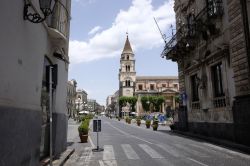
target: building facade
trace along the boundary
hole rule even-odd
[[[165,102],[162,106],[162,112],[164,112],[166,107],[170,107],[171,110],[176,108],[175,96],[179,95],[179,86],[178,77],[172,76],[137,76],[135,68],[135,56],[132,49],[128,36],[127,36],[120,60],[119,79],[119,88],[118,95],[113,95],[117,97],[115,97],[115,109],[119,110],[120,117],[121,116],[122,108],[119,108],[119,104],[118,99],[121,96],[129,96],[127,97],[136,96],[138,97],[136,111],[139,115],[145,113],[141,105],[140,98],[142,96],[156,95],[157,96],[165,96]],[[117,110],[117,116],[118,112]],[[123,111],[124,112],[125,108]]]
[[[75,99],[77,114],[76,112],[77,116],[79,112],[83,110],[86,110],[88,105],[88,99],[87,97],[88,95],[86,91],[82,89],[77,89],[76,96],[76,101]]]
[[[74,118],[75,114],[74,113],[76,109],[76,101],[75,103],[77,95],[76,91],[77,83],[75,80],[70,80],[72,81],[68,81],[67,84],[67,103],[68,117],[70,118]]]
[[[136,78],[135,63],[134,54],[131,47],[128,37],[129,36],[127,36],[124,48],[121,55],[120,62],[119,76],[119,80],[120,96],[134,96],[135,84]]]
[[[249,55],[249,25],[248,14],[249,2],[242,0],[175,0],[174,9],[176,13],[176,33],[165,46],[162,56],[177,62],[179,71],[180,92],[182,93],[182,102],[184,113],[179,112],[179,121],[176,125],[177,128],[209,136],[227,139],[249,145],[250,133],[250,124],[248,119],[250,118],[249,103],[249,96],[250,92],[249,85]]]
[[[0,72],[1,81],[0,94],[0,128],[1,136],[0,141],[1,165],[11,166],[14,165],[25,165],[30,166],[39,165],[40,159],[49,155],[49,110],[49,106],[48,79],[46,69],[48,66],[53,67],[54,72],[53,79],[52,113],[53,129],[52,145],[53,155],[57,155],[66,149],[67,127],[67,109],[66,104],[68,68],[68,48],[71,0],[63,0],[59,3],[54,1],[51,4],[52,13],[41,23],[32,23],[30,15],[25,15],[25,8],[28,13],[35,13],[36,10],[43,17],[38,1],[39,0],[25,1],[16,0],[12,1],[4,0],[0,2],[1,23],[0,34],[1,51]],[[32,21],[36,22],[42,21],[37,19]],[[25,5],[29,2],[30,6]]]
[[[165,112],[167,108],[170,109],[175,110],[178,105],[176,100],[175,99],[179,94],[179,84],[178,77],[176,76],[138,76],[136,77],[135,96],[141,97],[144,96],[164,96],[165,100],[165,101],[162,105],[160,112]],[[139,100],[137,104],[137,112],[141,115],[144,111]]]

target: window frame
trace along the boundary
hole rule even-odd
[[[190,76],[191,90],[191,96],[192,102],[196,102],[199,101],[199,87],[198,78],[198,74],[196,74],[198,73],[194,74]]]
[[[221,97],[225,96],[224,88],[223,83],[223,63],[221,62],[218,63],[211,66],[211,73],[212,83],[213,97],[218,98],[216,97]]]

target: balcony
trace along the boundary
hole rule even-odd
[[[57,40],[62,40],[65,42],[67,41],[68,35],[68,28],[69,24],[70,16],[67,9],[61,2],[57,2],[55,5],[53,12],[49,17],[47,20],[47,24],[49,28],[48,27],[48,32],[51,38]]]
[[[220,32],[220,29],[215,25],[219,18],[221,21],[221,17],[223,14],[223,10],[222,1],[218,0],[215,4],[209,4],[198,13],[195,17],[190,14],[189,17],[192,16],[192,20],[186,25],[185,24],[181,27],[179,29],[173,37],[166,44],[162,53],[161,54],[161,58],[166,57],[166,59],[171,59],[172,61],[176,61],[181,57],[185,56],[186,54],[194,49],[195,49],[197,41],[201,40],[208,40],[209,36],[217,34]]]

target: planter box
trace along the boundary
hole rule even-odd
[[[81,142],[82,143],[87,143],[88,139],[88,135],[80,134],[79,135]]]

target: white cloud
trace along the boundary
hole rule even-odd
[[[115,19],[111,27],[103,30],[96,34],[91,38],[87,41],[78,41],[74,40],[70,41],[69,46],[69,54],[71,63],[78,63],[91,61],[106,58],[112,57],[120,55],[124,45],[125,39],[125,34],[128,29],[129,37],[133,50],[140,49],[148,49],[161,46],[163,42],[159,32],[153,18],[154,17],[156,18],[160,27],[163,32],[165,32],[169,29],[170,25],[175,22],[175,15],[173,9],[173,0],[168,0],[161,6],[157,8],[153,8],[151,0],[133,0],[132,4],[128,10],[120,10]],[[94,34],[95,28],[99,30],[99,29],[95,27],[89,33],[93,30]]]
[[[95,34],[96,33],[102,29],[103,28],[99,26],[95,26],[94,28],[90,30],[88,34],[91,35]]]

